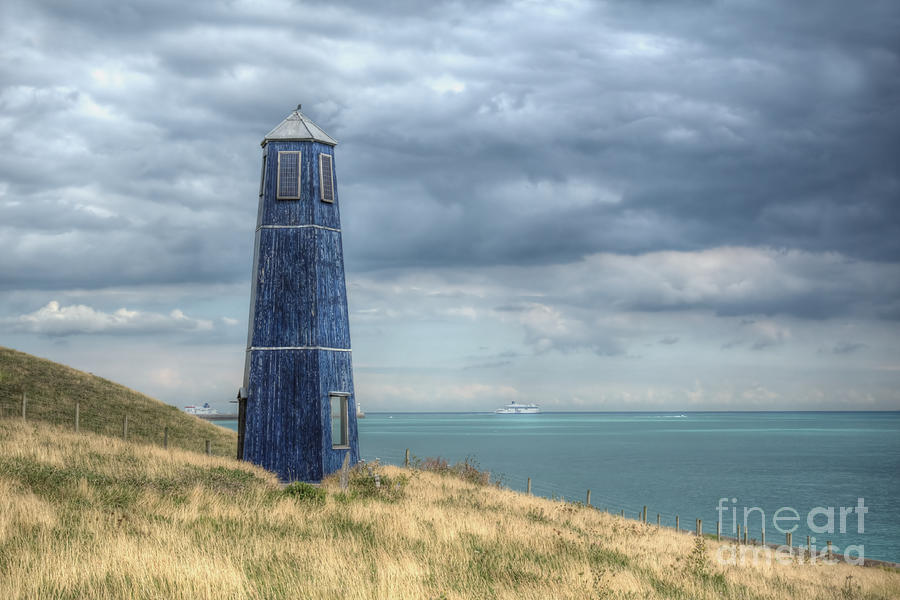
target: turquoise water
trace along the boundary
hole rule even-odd
[[[783,542],[785,537],[772,522],[778,508],[794,508],[800,517],[793,545],[805,545],[808,534],[819,549],[830,539],[841,553],[848,544],[862,545],[866,557],[900,562],[900,412],[808,413],[546,413],[539,415],[501,415],[474,413],[368,414],[359,424],[362,457],[401,465],[406,447],[417,457],[440,456],[454,461],[472,457],[510,488],[524,490],[529,476],[534,494],[583,501],[588,488],[592,489],[592,504],[635,518],[646,504],[651,523],[659,512],[662,523],[673,526],[678,514],[683,528],[693,529],[697,518],[703,519],[705,532],[714,534],[719,498],[727,508],[737,507],[737,523],[743,522],[743,508],[759,507],[765,513],[767,542]],[[834,533],[809,531],[806,518],[815,507],[834,508]],[[858,531],[858,513],[847,513],[845,533],[840,533],[840,507],[857,507],[859,497],[864,499],[863,531]],[[752,511],[749,520],[750,537],[760,539],[760,511]],[[731,533],[733,510],[723,511],[723,534]],[[818,526],[827,525],[827,513],[813,519]],[[796,523],[781,520],[781,529],[789,529]],[[219,423],[236,429],[235,422]]]

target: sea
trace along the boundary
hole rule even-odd
[[[764,526],[767,543],[782,543],[791,529],[793,546],[806,546],[808,535],[814,549],[823,550],[830,539],[833,552],[900,563],[900,412],[609,412],[545,413],[534,415],[501,415],[490,413],[370,413],[358,421],[360,451],[364,460],[402,465],[407,447],[414,460],[432,457],[474,462],[504,486],[524,492],[530,477],[533,494],[583,503],[590,488],[592,506],[637,519],[646,507],[648,522],[674,527],[678,518],[681,529],[696,530],[696,519],[702,519],[704,533],[715,533],[718,520],[724,535],[733,537],[745,518],[750,538],[759,540]],[[221,421],[217,424],[236,430],[236,421]]]

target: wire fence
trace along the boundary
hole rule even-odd
[[[702,519],[694,519],[694,528],[688,521],[681,521],[680,515],[665,511],[648,512],[648,507],[618,498],[606,491],[596,492],[588,488],[581,489],[549,480],[535,480],[521,475],[505,473],[491,478],[502,487],[554,500],[579,503],[596,509],[651,525],[663,526],[686,532],[693,532],[699,536],[705,535]],[[415,468],[420,459],[416,457],[411,458],[408,447],[403,453],[390,451],[375,459],[382,463]],[[721,523],[716,522],[714,538],[718,539],[733,540],[738,543],[755,544],[757,540],[749,538],[747,530],[738,525],[735,537],[730,538],[722,535]],[[21,399],[21,413],[8,415],[4,406],[0,417],[12,416],[27,420],[28,402],[27,394],[23,393]],[[79,432],[81,418],[80,403],[76,403],[73,416],[74,431]],[[122,419],[121,436],[124,441],[129,439],[129,418],[126,413]],[[169,448],[170,427],[164,427],[162,433],[162,447]],[[211,440],[205,438],[203,448],[207,455],[211,454]],[[791,533],[787,533],[783,546],[794,547]],[[762,528],[760,544],[775,547],[782,545],[766,544],[765,532]],[[811,551],[808,536],[807,545],[797,544],[796,548]],[[827,554],[831,557],[831,544],[829,540]]]
[[[752,538],[747,530],[738,525],[736,531],[729,532],[730,536],[723,532],[721,522],[706,523],[705,530],[703,519],[691,518],[682,519],[682,515],[669,511],[657,509],[618,497],[606,490],[579,489],[573,486],[546,479],[536,480],[516,473],[504,473],[499,475],[492,474],[491,480],[502,487],[512,490],[531,494],[549,499],[588,505],[595,509],[650,525],[671,528],[683,532],[698,535],[706,535],[715,539],[747,544],[760,544],[775,547],[783,544],[767,544],[764,528],[754,532],[760,539]],[[377,458],[381,463],[415,468],[421,459],[410,454],[410,450],[406,448],[404,452],[387,451]],[[783,545],[800,548],[807,548],[802,543],[794,546],[791,534],[787,534]]]
[[[7,406],[0,407],[0,418],[9,417],[19,419],[28,423],[30,403],[27,393],[22,393],[19,405],[11,412],[7,411]],[[133,438],[136,424],[134,418],[129,419],[128,413],[122,415],[120,435],[123,442]],[[168,425],[161,428],[149,431],[154,438],[158,433],[158,441],[164,449],[169,449],[172,431]],[[70,417],[73,430],[77,433],[82,431],[83,415],[80,402],[76,402]],[[205,454],[212,455],[212,439],[199,438],[197,450],[202,448]],[[148,425],[145,421],[138,423],[142,441],[147,441]],[[111,431],[96,431],[90,429],[83,430],[104,435],[111,435]],[[192,449],[185,446],[183,438],[180,438],[178,446],[187,449]]]
[[[587,504],[587,489],[578,489],[573,486],[547,480],[538,480],[517,474],[507,473],[498,474],[492,473],[492,480],[502,487],[521,492],[526,492],[530,490],[532,494],[550,499]],[[611,495],[606,492],[599,493],[592,489],[591,494],[591,506],[598,509],[621,515],[623,510],[626,517],[643,517],[644,505],[639,505]],[[406,465],[407,450],[403,452],[393,451],[382,452],[378,459],[381,463],[402,466]],[[655,523],[656,514],[660,514],[661,524],[669,524],[674,527],[677,516],[673,513],[664,511],[655,511],[652,516]],[[413,462],[418,458],[413,455]]]

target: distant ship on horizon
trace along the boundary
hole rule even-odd
[[[200,416],[211,416],[218,415],[219,411],[216,409],[211,407],[208,402],[200,406],[196,406],[192,405],[184,407],[184,412],[191,415]]]
[[[518,404],[514,401],[513,401],[503,407],[499,408],[494,411],[497,414],[541,414],[541,409],[536,403],[522,404]]]

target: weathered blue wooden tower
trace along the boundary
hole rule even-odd
[[[267,134],[262,142],[263,152],[244,381],[239,397],[239,431],[238,456],[277,473],[282,480],[316,481],[340,468],[348,452],[353,465],[359,458],[347,304],[334,151],[336,142],[298,109]]]

